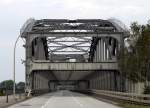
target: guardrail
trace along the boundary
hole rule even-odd
[[[91,89],[93,90],[88,91],[94,93],[95,94],[103,96],[110,97],[113,99],[117,99],[125,101],[130,101],[141,104],[149,104],[150,106],[150,95],[142,94],[129,93],[121,92],[111,91],[99,90],[95,90]]]

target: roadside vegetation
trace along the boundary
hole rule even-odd
[[[6,81],[2,81],[0,84],[0,96],[6,95],[7,93],[12,94],[13,92],[13,80],[5,80]],[[20,82],[16,84],[16,92],[23,92],[25,87],[25,83],[24,82]]]
[[[150,23],[148,23],[145,25],[140,25],[136,22],[134,22],[133,24],[132,22],[130,29],[131,27],[131,34],[130,38],[127,39],[127,41],[129,45],[128,47],[124,47],[120,53],[118,59],[119,57],[119,65],[122,75],[123,76],[128,79],[136,83],[137,82],[144,82],[145,87],[144,94],[150,94],[150,59]]]
[[[139,105],[127,103],[122,103],[120,106],[124,108],[150,108],[150,106],[145,106],[147,105],[143,106],[145,105]]]

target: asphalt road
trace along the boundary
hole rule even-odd
[[[11,108],[120,108],[118,107],[108,103],[103,102],[91,97],[78,93],[68,91],[64,90],[65,91],[60,91],[52,93],[51,93],[37,97],[35,97],[26,101],[19,103],[15,105],[8,107]]]

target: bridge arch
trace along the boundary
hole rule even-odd
[[[84,80],[88,80],[90,85],[92,85],[88,87],[93,87],[93,82],[98,81],[97,76],[105,76],[105,72],[113,78],[110,82],[115,78],[114,73],[118,72],[117,58],[116,58],[118,50],[123,46],[124,38],[128,36],[128,31],[115,22],[107,20],[95,19],[79,19],[75,20],[59,19],[45,19],[39,20],[29,19],[24,25],[21,30],[21,37],[26,39],[26,77],[27,89],[33,90],[38,89],[49,88],[49,81],[62,81],[66,80],[71,81]],[[94,77],[95,72],[99,74]],[[48,85],[40,85],[46,83]],[[92,77],[88,77],[90,74]],[[87,89],[89,88],[84,88]]]

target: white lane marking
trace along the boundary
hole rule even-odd
[[[47,107],[53,96],[54,95],[50,96],[50,97],[46,102],[45,104],[40,107],[42,108],[47,108]]]
[[[62,95],[62,90],[60,93],[58,92],[56,92],[51,96],[50,97],[46,102],[44,105],[43,104],[41,108],[48,108],[48,106],[50,102],[53,97],[59,93],[59,94],[61,93]]]
[[[81,104],[79,100],[75,98],[72,94],[70,94],[75,102],[81,107],[85,107],[84,106],[82,103]]]
[[[50,97],[50,99],[48,99],[48,100],[44,105],[43,104],[41,108],[47,108],[48,105],[51,100],[51,98],[54,96]]]

